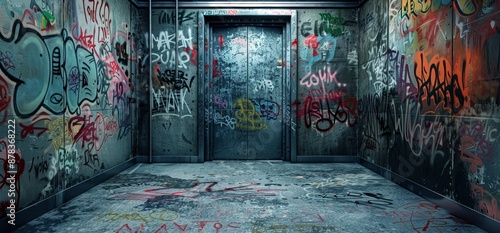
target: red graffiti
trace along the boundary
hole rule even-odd
[[[82,0],[84,11],[85,21],[87,24],[91,23],[95,23],[97,27],[94,30],[94,36],[97,32],[97,37],[99,42],[103,43],[110,38],[111,34],[111,11],[108,2],[104,2],[99,0]]]
[[[0,124],[4,123],[6,121],[7,115],[7,108],[9,105],[11,100],[11,96],[8,95],[9,91],[7,82],[4,80],[3,76],[0,76],[0,115],[3,111],[3,115],[4,116],[0,117]],[[3,62],[3,59],[2,61],[0,56],[0,62]]]
[[[218,61],[217,59],[213,59],[212,63],[213,65],[212,71],[213,75],[214,78],[221,77],[221,71],[219,70]]]
[[[496,198],[491,197],[489,198],[482,198],[478,203],[478,211],[487,215],[497,220],[500,220],[500,211],[497,200]]]
[[[41,112],[41,113],[34,117],[32,121],[32,124],[28,125],[27,126],[22,123],[18,125],[22,128],[21,133],[21,138],[24,139],[29,135],[34,135],[36,130],[37,131],[39,132],[35,136],[39,137],[49,129],[45,127],[35,127],[35,125],[39,122],[51,121],[46,112]]]
[[[473,196],[477,201],[477,205],[476,210],[489,216],[497,220],[500,220],[500,210],[497,199],[489,192],[485,190],[480,186],[472,183],[471,187]]]
[[[470,227],[473,225],[469,225],[463,220],[448,214],[445,211],[441,211],[436,205],[426,202],[413,202],[402,206],[394,210],[381,212],[384,215],[392,218],[397,221],[392,224],[398,224],[403,226],[414,232],[425,232],[433,230],[437,232],[452,231],[456,231],[458,227]]]
[[[81,27],[78,34],[77,26],[76,22],[73,26],[72,31],[72,35],[75,40],[79,41],[81,45],[91,51],[95,49],[96,45],[94,42],[94,33],[88,34],[86,28],[84,31]]]
[[[219,35],[218,39],[219,45],[220,48],[218,49],[222,49],[223,47],[224,40],[223,35]]]
[[[36,27],[36,24],[35,17],[30,10],[26,9],[23,13],[22,20],[22,22],[28,24],[26,25],[31,25]]]
[[[21,134],[21,138],[24,139],[29,135],[33,135],[35,134],[35,130],[40,131],[37,133],[37,137],[39,137],[48,129],[45,127],[37,127],[33,126],[38,122],[35,122],[27,126],[21,123],[19,125],[22,129]]]
[[[403,22],[401,23],[400,32],[401,37],[405,38],[411,33],[415,33],[419,36],[416,38],[421,38],[427,42],[427,45],[433,45],[437,39],[439,39],[441,35],[442,27],[445,27],[446,20],[442,18],[444,18],[447,12],[442,10],[437,12],[433,13],[426,14],[426,15],[418,19],[418,24],[419,26],[411,28],[405,28],[412,22],[405,22],[409,19],[402,18]]]
[[[72,136],[73,134],[73,143],[80,141],[82,149],[85,145],[89,143],[94,143],[96,152],[100,150],[107,139],[115,134],[119,131],[119,127],[117,122],[113,118],[112,120],[109,116],[105,116],[98,112],[96,117],[91,121],[91,116],[75,116],[70,119],[68,123],[68,129]]]
[[[160,202],[170,200],[177,198],[184,198],[195,199],[201,196],[211,195],[215,199],[233,198],[242,197],[257,197],[276,196],[276,191],[283,191],[286,189],[278,189],[256,188],[254,187],[260,185],[257,183],[253,183],[245,185],[230,187],[215,190],[212,188],[218,184],[217,182],[201,182],[193,184],[191,189],[176,189],[168,187],[149,189],[143,191],[139,193],[132,193],[114,196],[119,199],[140,200],[146,200]]]
[[[307,46],[308,49],[313,49],[313,56],[318,56],[318,54],[317,50],[320,46],[320,43],[317,42],[317,36],[315,35],[311,35],[307,37],[306,37],[304,42]]]
[[[206,225],[210,226],[217,232],[225,227],[226,228],[236,229],[241,228],[242,223],[232,222],[226,224],[216,221],[200,220],[202,221],[196,221],[190,224],[191,223],[182,224],[175,222],[171,223],[173,224],[169,228],[169,224],[164,223],[157,228],[153,233],[158,233],[169,232],[169,230],[176,230],[179,232],[193,232],[197,229],[197,232],[202,232],[206,229],[210,229]],[[132,227],[128,224],[123,224],[115,233],[134,232],[145,232],[146,227],[145,224],[141,224],[141,225],[135,228]]]
[[[82,144],[82,148],[84,148],[84,145],[89,142],[97,141],[98,139],[96,135],[95,137],[95,122],[91,122],[90,117],[84,116],[76,116],[71,118],[68,124],[68,128],[69,132],[73,135],[73,143],[75,143],[80,140]]]
[[[145,232],[145,226],[146,225],[142,224],[134,230],[127,224],[125,224],[117,230],[116,233],[128,232],[133,233],[131,232],[137,233],[141,233]]]
[[[185,53],[190,54],[190,61],[193,65],[197,65],[197,46],[196,42],[193,42],[193,46],[192,50],[189,46],[185,48],[184,47],[184,52],[187,52]]]

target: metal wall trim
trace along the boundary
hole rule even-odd
[[[205,135],[205,109],[206,107],[205,98],[199,98],[205,96],[205,81],[203,77],[208,77],[207,71],[204,66],[205,62],[205,52],[198,52],[197,55],[198,67],[197,73],[198,77],[197,84],[198,86],[197,91],[198,95],[197,102],[198,114],[197,125],[198,125],[197,129],[198,137],[197,136],[198,144],[198,162],[204,162],[209,159],[207,158],[208,152],[208,145],[205,145],[204,141]],[[197,47],[198,45],[197,51],[204,51],[205,43],[205,36],[207,32],[205,32],[205,21],[202,13],[198,13],[198,24],[201,26],[198,28]]]
[[[347,155],[343,156],[335,156],[315,155],[299,155],[301,156],[297,156],[295,161],[293,162],[300,163],[359,163],[359,157],[355,155],[351,156]]]
[[[172,156],[168,155],[170,156],[154,156],[152,162],[155,163],[198,163],[199,161],[199,156],[187,155],[180,155]],[[136,158],[136,163],[148,163],[148,161],[147,157],[139,156],[134,158]]]
[[[250,8],[281,8],[286,5],[289,8],[357,8],[361,6],[367,0],[361,0],[359,1],[309,1],[305,2],[301,1],[227,1],[229,2],[221,1],[199,1],[179,2],[179,7],[184,8]],[[156,1],[151,6],[156,8],[169,7],[175,7],[175,3],[170,1],[164,1],[160,2]],[[148,6],[146,2],[135,0],[129,0],[138,7],[146,7]]]
[[[153,132],[152,123],[152,116],[153,100],[153,96],[151,92],[152,88],[153,88],[152,75],[153,65],[152,67],[152,62],[151,58],[153,41],[152,36],[152,19],[151,15],[152,11],[152,4],[151,0],[149,0],[149,33],[148,37],[149,39],[148,45],[149,47],[149,54],[148,58],[149,66],[149,76],[148,85],[149,91],[148,89],[149,97],[149,149],[149,163],[152,163],[152,146],[153,148],[152,141],[153,143],[152,136],[152,130]]]

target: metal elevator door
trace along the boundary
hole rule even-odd
[[[257,160],[261,159],[278,160],[283,158],[283,116],[281,107],[283,103],[283,28],[266,26],[233,26],[231,27],[213,27],[211,41],[212,67],[212,76],[210,81],[212,117],[211,124],[211,159]]]

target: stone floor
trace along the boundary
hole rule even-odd
[[[218,233],[233,232],[418,232],[485,232],[475,226],[449,214],[444,210],[400,187],[358,164],[299,164],[277,161],[217,161],[198,164],[138,164],[84,193],[62,206],[43,215],[14,232],[44,232],[149,232],[153,233],[168,232],[214,232]]]

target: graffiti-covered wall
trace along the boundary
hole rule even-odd
[[[133,108],[129,102],[134,96],[134,76],[137,72],[137,53],[131,19],[132,10],[129,1],[111,0],[63,0],[0,0],[0,17],[0,188],[1,219],[12,209],[12,203],[19,210],[75,185],[129,159],[132,155],[132,131],[136,126],[132,121]]]
[[[394,0],[381,2],[370,0],[360,10],[360,52],[359,61],[360,83],[359,88],[360,156],[369,161],[488,216],[500,221],[500,209],[498,205],[500,172],[499,141],[500,73],[500,13],[500,0],[473,1],[469,0],[436,0],[432,1]]]
[[[151,14],[152,25],[151,42],[152,87],[149,88],[152,96],[152,117],[151,121],[152,137],[152,153],[156,156],[184,157],[197,156],[197,83],[197,35],[198,31],[197,18],[197,11],[180,9],[178,20],[178,30],[176,34],[176,18],[175,9],[154,9]]]
[[[235,34],[228,34],[226,38],[210,38],[210,42],[204,41],[204,52],[213,59],[205,63],[205,68],[211,77],[199,77],[198,34],[200,29],[209,34],[209,29],[197,22],[200,9],[179,9],[177,36],[175,9],[152,9],[151,57],[152,62],[152,126],[153,156],[180,157],[179,161],[191,161],[198,156],[199,117],[209,117],[204,121],[213,123],[213,127],[228,127],[237,130],[238,118],[235,114],[215,113],[209,109],[204,116],[199,116],[198,102],[202,99],[215,105],[236,108],[237,102],[228,99],[218,93],[208,96],[198,96],[199,78],[205,78],[205,84],[212,88],[216,85],[215,81],[227,78],[235,89],[237,83],[248,82],[249,89],[265,93],[269,88],[284,85],[290,88],[290,81],[295,82],[297,97],[289,102],[281,102],[276,99],[266,100],[268,104],[247,101],[252,109],[251,114],[255,119],[262,119],[261,126],[276,123],[265,121],[272,118],[265,114],[271,113],[290,123],[291,112],[297,112],[292,126],[288,125],[297,136],[297,156],[330,156],[341,155],[356,156],[356,126],[358,122],[356,88],[358,80],[358,44],[357,9],[317,9],[297,10],[297,31],[296,40],[288,42],[296,53],[292,56],[297,62],[291,69],[293,73],[283,78],[288,80],[266,80],[266,69],[252,71],[252,67],[259,67],[257,57],[249,58],[248,71],[238,74],[235,61],[243,55],[235,53],[233,60],[223,64],[217,57],[219,50],[211,50],[218,46],[233,46]],[[239,14],[238,10],[223,10],[219,11],[232,15]],[[253,46],[264,46],[257,44],[248,44],[249,52]],[[286,64],[278,60],[278,68]],[[242,77],[248,74],[247,79],[238,82]],[[226,92],[235,91],[225,88]],[[298,79],[289,80],[291,76]],[[271,52],[265,54],[272,56]]]
[[[357,9],[312,9],[310,10],[298,10],[298,40],[296,44],[298,53],[298,92],[297,101],[293,103],[297,110],[297,154],[306,156],[315,155],[357,155],[356,143],[356,127],[358,120],[357,106],[358,102],[356,95],[357,87],[358,44]]]

